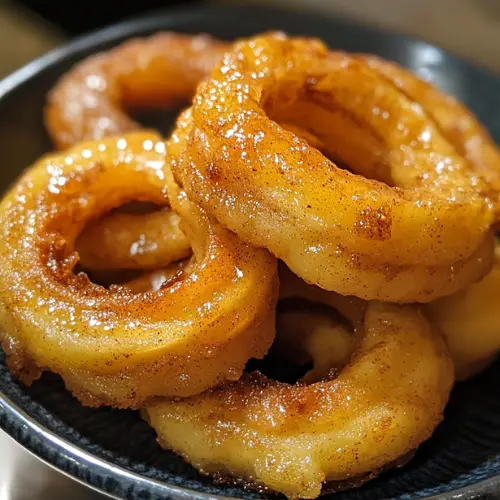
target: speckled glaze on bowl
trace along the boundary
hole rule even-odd
[[[496,140],[500,141],[500,80],[493,76],[430,45],[403,37],[379,32],[320,15],[259,7],[239,6],[161,12],[103,30],[80,39],[30,64],[0,83],[0,146],[2,165],[0,172],[1,187],[4,191],[26,166],[52,148],[41,119],[46,94],[59,76],[77,61],[88,55],[115,45],[128,38],[161,30],[172,30],[195,33],[206,32],[228,40],[272,29],[279,29],[295,34],[319,36],[332,47],[352,51],[372,52],[401,63],[429,79],[467,104],[489,128]],[[0,350],[0,426],[25,447],[44,460],[77,479],[115,498],[151,500],[155,499],[262,498],[260,494],[237,487],[219,486],[201,476],[181,459],[159,448],[154,433],[136,412],[84,408],[66,391],[61,380],[52,374],[46,374],[30,388],[24,387],[11,378]],[[475,379],[455,388],[443,423],[428,442],[423,444],[411,462],[403,468],[384,474],[360,488],[335,494],[335,500],[363,500],[431,498],[436,499],[500,499],[500,362]],[[171,125],[172,114],[162,114],[155,122],[163,132]]]

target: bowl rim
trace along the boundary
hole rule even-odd
[[[241,500],[241,498],[229,496],[216,496],[211,494],[177,486],[138,474],[103,458],[98,457],[82,449],[43,426],[31,417],[0,390],[0,408],[5,414],[7,419],[10,418],[31,431],[36,441],[43,444],[48,450],[42,454],[36,451],[32,440],[25,442],[17,437],[14,432],[9,432],[9,427],[2,424],[5,419],[0,419],[0,426],[5,432],[28,452],[52,468],[78,482],[100,493],[116,500],[120,500],[124,497],[117,496],[111,492],[90,483],[66,470],[65,465],[72,460],[87,469],[92,473],[98,475],[112,471],[122,480],[138,485],[150,486],[151,484],[167,491],[173,500],[215,500],[221,498],[225,500]],[[489,478],[485,479],[471,485],[428,497],[427,500],[473,500],[483,498],[485,494],[494,494],[500,492],[500,474]],[[61,450],[65,452],[64,456],[58,455],[59,460],[64,459],[64,465],[56,464],[50,458],[52,450],[56,454],[61,452]]]
[[[86,480],[83,474],[79,478],[69,466],[76,463],[79,470],[83,469],[100,478],[113,474],[120,480],[123,490],[132,485],[149,490],[152,485],[157,493],[168,493],[173,500],[242,500],[237,497],[210,494],[178,486],[133,472],[104,458],[96,456],[73,444],[38,422],[0,390],[0,428],[27,451],[55,470],[102,494],[118,500],[123,498]],[[62,63],[68,58],[105,44],[135,36],[141,36],[140,33],[171,29],[178,30],[183,23],[202,18],[206,14],[213,16],[216,12],[234,15],[244,15],[248,13],[266,15],[299,14],[313,20],[325,15],[314,11],[291,7],[240,4],[236,5],[224,5],[164,8],[100,28],[79,36],[53,49],[0,80],[0,101],[18,88],[52,66]],[[388,31],[347,19],[340,19],[331,14],[327,18],[346,27],[351,27],[389,39],[404,41],[423,47],[430,47],[444,54],[446,58],[469,70],[479,71],[500,81],[493,72],[466,59],[425,41],[393,31]],[[478,500],[488,494],[500,495],[500,473],[473,484],[427,497],[428,500]],[[20,427],[26,432],[15,432]]]

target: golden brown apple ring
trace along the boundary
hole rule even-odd
[[[427,305],[428,314],[445,335],[455,366],[456,378],[463,380],[476,374],[488,365],[500,351],[500,244],[496,243],[495,262],[491,271],[483,280],[452,296],[444,298]]]
[[[466,158],[475,169],[493,185],[496,190],[500,193],[500,151],[488,132],[473,114],[472,112],[456,99],[396,64],[372,55],[362,55],[361,57],[368,62],[369,66],[393,84],[408,97],[421,105],[427,114],[432,118],[443,135],[456,149],[458,153]]]
[[[165,209],[145,214],[119,213],[107,214],[86,226],[76,243],[76,248],[80,257],[80,262],[83,268],[93,270],[108,269],[155,269],[187,257],[192,253],[188,240],[180,228],[180,216],[169,209]]]
[[[500,286],[500,244],[496,243],[493,267],[486,277],[479,282],[471,285],[466,289],[455,294],[430,303],[425,306],[425,311],[431,321],[444,334],[455,368],[455,378],[461,381],[475,375],[491,363],[500,351],[500,318],[498,310],[498,301]],[[354,322],[365,309],[368,303],[354,297],[344,297],[326,293],[318,287],[309,285],[291,273],[285,266],[280,266],[280,299],[300,298],[312,302],[320,302],[339,309],[342,315]],[[307,315],[302,311],[296,311],[292,318],[290,313],[283,318],[287,325],[297,335],[309,326],[307,334],[311,338],[309,343],[317,343],[327,329],[335,330],[335,324],[328,318]],[[349,339],[341,332],[337,332],[337,336],[329,341],[331,345],[338,345],[339,359],[349,346]],[[283,353],[287,348],[285,330],[282,326],[283,335],[278,327],[276,342],[283,341]],[[323,359],[328,358],[335,359],[335,353],[319,352]],[[280,321],[279,316],[277,320],[278,326]]]
[[[191,98],[200,80],[206,75],[221,56],[229,44],[217,41],[206,35],[189,35],[173,33],[159,33],[148,38],[131,40],[111,50],[85,59],[64,75],[49,95],[45,113],[45,123],[52,140],[59,150],[85,140],[98,139],[111,135],[117,135],[141,128],[128,114],[126,110],[164,108]]]
[[[267,248],[305,280],[326,289],[363,298],[400,302],[426,302],[455,292],[486,274],[493,254],[493,237],[487,235],[493,220],[493,208],[487,197],[490,188],[474,173],[469,165],[440,134],[432,121],[412,102],[363,62],[345,55],[332,54],[318,41],[268,35],[238,43],[223,58],[206,81],[199,86],[192,109],[180,118],[178,125],[187,127],[188,153],[175,167],[174,173],[190,197],[245,241]],[[316,150],[276,123],[297,124],[314,135],[337,157],[358,173],[378,180],[371,180],[338,168]]]
[[[143,415],[156,430],[161,445],[178,453],[197,468],[209,474],[227,474],[245,481],[264,485],[291,498],[315,498],[320,494],[323,483],[363,477],[369,479],[371,473],[407,454],[429,438],[440,421],[453,384],[453,366],[442,337],[434,330],[416,307],[372,302],[367,305],[363,329],[357,333],[358,342],[352,358],[337,377],[310,385],[291,385],[271,380],[258,373],[245,375],[238,381],[187,399],[174,401],[162,399],[149,402],[143,410]]]
[[[317,264],[316,268],[305,267],[307,272],[312,273],[320,283],[326,282],[320,271],[337,272],[339,279],[344,278],[346,282],[333,282],[336,288],[342,287],[345,295],[351,294],[360,297],[375,293],[380,300],[399,302],[429,302],[437,297],[450,295],[483,277],[491,268],[493,260],[494,234],[492,230],[487,232],[483,241],[470,257],[451,265],[429,266],[414,264],[377,266],[372,260],[370,255],[347,252],[347,247],[342,243],[337,244],[335,251],[331,249],[332,244],[324,241],[326,232],[319,234],[296,225],[285,238],[295,235],[299,243],[291,248],[291,256],[295,258],[305,255],[305,260],[295,263],[298,267]],[[179,153],[173,156],[172,166],[178,180],[182,183],[186,176],[200,175],[189,153],[188,146],[193,130],[192,109],[187,109],[178,117],[177,126],[167,144],[174,145]],[[252,220],[257,217],[260,222],[265,222],[268,226],[254,227],[253,222],[246,224],[245,213],[241,219],[243,237],[251,238],[253,233],[264,238],[269,237],[262,234],[265,227],[270,227],[270,233],[283,235],[283,229],[271,226],[277,214],[267,213],[268,219],[261,219],[266,210],[258,211],[259,201],[250,215]],[[211,198],[213,191],[203,200],[199,199],[200,203],[213,208],[214,213],[219,214],[221,219],[231,224],[229,217],[240,217],[238,202],[235,197],[219,198],[219,203],[229,209],[221,212],[215,198]],[[308,237],[323,238],[322,244],[316,240],[318,246],[307,248],[302,254],[301,241],[301,230]],[[186,183],[192,190],[191,194],[195,197],[205,192],[199,179],[197,185]],[[324,252],[331,262],[318,262],[314,254]],[[286,251],[288,243],[281,239],[277,244],[282,246]],[[250,199],[243,200],[246,206],[254,203],[250,194]],[[224,187],[221,183],[217,183],[216,191]],[[280,207],[273,205],[273,210],[279,213]],[[324,215],[328,215],[325,207],[318,205],[318,210],[325,208]],[[301,149],[305,150],[309,148],[302,142]],[[345,265],[340,270],[335,267],[341,264]],[[300,213],[293,213],[293,217],[299,217]],[[245,198],[245,194],[240,191],[238,194]],[[332,279],[336,276],[328,275],[327,279]],[[214,163],[209,169],[216,168]],[[418,260],[418,256],[414,254],[414,259]],[[319,232],[319,226],[314,228]],[[277,246],[271,242],[271,247]]]
[[[30,168],[13,187],[0,204],[0,225],[3,236],[0,247],[0,319],[2,344],[8,355],[10,369],[28,384],[45,369],[60,374],[68,387],[85,404],[136,407],[153,395],[185,396],[196,394],[225,380],[237,380],[249,358],[263,356],[274,338],[274,308],[277,291],[276,261],[267,251],[248,246],[203,213],[178,189],[165,165],[166,158],[163,145],[156,134],[136,133],[124,137],[84,143],[63,154],[48,155]],[[133,200],[152,202],[160,206],[170,203],[181,219],[195,256],[190,271],[172,286],[147,293],[135,294],[123,287],[104,288],[90,282],[85,274],[76,275],[72,270],[78,259],[73,243],[87,220]],[[167,201],[167,183],[170,197]]]

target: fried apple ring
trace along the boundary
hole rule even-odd
[[[156,431],[161,445],[178,453],[197,468],[209,474],[228,474],[244,481],[263,485],[290,498],[317,498],[324,483],[373,477],[372,473],[412,451],[429,438],[440,421],[453,384],[453,366],[443,340],[415,306],[372,302],[367,305],[363,328],[357,332],[358,343],[350,361],[336,378],[331,372],[328,380],[308,385],[301,384],[291,385],[271,380],[257,372],[245,375],[238,381],[183,400],[151,400],[143,410],[143,415]]]
[[[496,243],[495,262],[491,271],[483,280],[452,296],[441,299],[428,305],[427,310],[430,317],[442,331],[447,341],[455,365],[456,379],[463,380],[469,378],[479,372],[492,362],[500,351],[500,311],[499,307],[500,281],[500,244]]]
[[[345,55],[331,54],[320,41],[269,34],[238,43],[223,58],[206,81],[199,86],[192,108],[179,119],[179,128],[187,127],[188,151],[174,167],[174,173],[190,197],[245,241],[267,248],[306,281],[346,295],[397,302],[426,302],[453,293],[484,276],[490,268],[493,254],[493,239],[490,229],[493,219],[493,206],[487,196],[490,188],[442,136],[423,111],[363,62]],[[294,124],[318,137],[321,143],[359,175],[340,169],[318,151],[280,126],[280,122]]]
[[[94,222],[86,226],[76,243],[76,248],[83,268],[92,270],[111,269],[156,269],[185,258],[191,254],[191,248],[187,239],[180,228],[180,216],[166,207],[160,210],[145,214],[119,213],[108,214]]]
[[[370,67],[394,85],[409,98],[420,104],[428,115],[433,119],[441,133],[456,149],[459,154],[465,157],[476,170],[481,175],[500,193],[500,151],[488,132],[471,111],[456,99],[412,73],[397,64],[372,55],[360,55],[363,59],[367,61]]]
[[[277,292],[276,260],[266,251],[248,246],[205,214],[180,191],[165,166],[166,158],[164,145],[156,134],[136,133],[127,136],[83,143],[64,153],[46,156],[27,171],[0,203],[0,227],[4,237],[0,243],[0,312],[1,338],[12,372],[28,384],[43,371],[49,370],[60,374],[68,387],[83,404],[93,406],[137,407],[149,397],[157,395],[186,396],[199,393],[224,381],[238,379],[249,357],[263,357],[274,337],[274,309]],[[183,227],[193,250],[194,259],[188,272],[173,285],[149,292],[136,294],[124,287],[103,288],[90,282],[85,274],[72,272],[78,259],[73,243],[88,220],[133,200],[152,202],[162,207],[169,203],[182,219]]]
[[[207,75],[227,47],[227,43],[217,41],[206,35],[190,35],[171,33],[159,33],[147,38],[130,40],[113,49],[90,57],[79,63],[63,76],[49,94],[45,112],[45,124],[55,146],[60,150],[84,140],[99,139],[106,136],[117,135],[140,129],[140,125],[129,116],[126,110],[164,108],[191,98],[200,80]]]

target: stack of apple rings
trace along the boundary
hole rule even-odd
[[[438,427],[455,381],[472,376],[489,364],[500,349],[495,300],[500,279],[500,253],[494,237],[499,217],[500,152],[478,120],[460,103],[395,64],[368,54],[350,54],[328,49],[320,40],[270,32],[227,44],[208,37],[164,33],[142,40],[138,39],[79,63],[51,91],[45,112],[47,128],[59,151],[46,155],[25,171],[0,203],[0,222],[5,236],[0,243],[0,336],[12,372],[29,385],[45,370],[56,372],[83,405],[138,409],[157,432],[159,442],[207,474],[255,485],[296,498],[318,498],[325,483],[359,484],[407,458]],[[189,101],[168,139],[142,127],[130,114],[135,109],[167,106],[180,101]],[[265,374],[266,361],[275,368],[285,362],[301,367],[301,375],[285,382]]]

